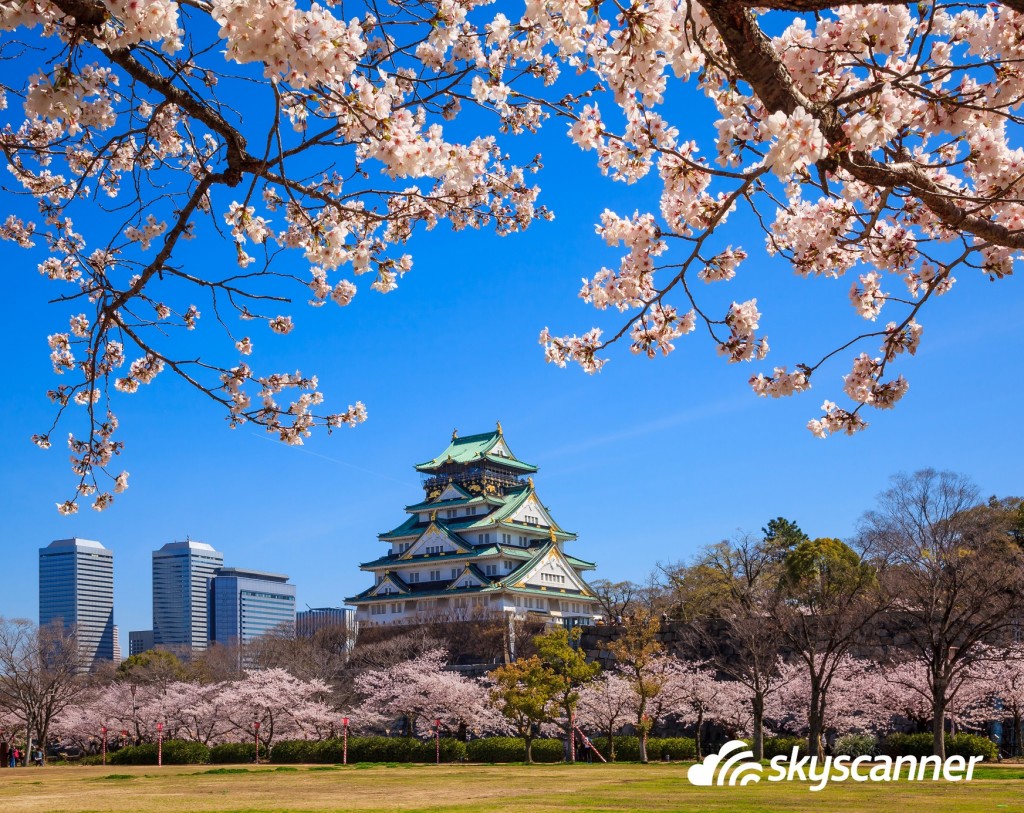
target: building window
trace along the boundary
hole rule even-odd
[[[429,581],[439,581],[441,578],[441,570],[431,570],[429,574]]]
[[[440,554],[443,549],[443,545],[430,545],[425,547],[425,551],[427,555],[433,555]]]
[[[508,545],[512,544],[512,535],[510,534],[502,533],[501,540],[502,544]]]
[[[466,508],[466,515],[469,516],[474,516],[476,513],[476,508],[475,506],[471,506]]]
[[[497,575],[498,569],[497,564],[486,564],[485,567],[485,574],[489,576]]]
[[[458,577],[459,571],[457,568],[452,568],[451,571],[451,579],[455,579]]]
[[[541,580],[549,583],[558,584],[564,584],[566,580],[564,575],[548,573],[541,573]]]
[[[446,509],[446,516],[448,519],[457,517],[458,513],[457,509]]]
[[[481,543],[490,544],[490,533],[484,533],[479,535],[479,540]]]
[[[538,525],[538,518],[534,516],[526,516],[525,519],[526,524],[533,525]]]
[[[387,610],[387,606],[383,604],[373,604],[370,609],[371,615],[379,615],[384,614]]]
[[[418,583],[420,580],[420,572],[413,572],[408,574],[408,579],[409,583]]]

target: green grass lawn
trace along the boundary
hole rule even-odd
[[[0,769],[0,810],[4,813],[84,813],[88,811],[138,811],[142,813],[188,813],[195,811],[457,811],[461,813],[489,813],[493,811],[689,811],[883,811],[889,813],[1000,811],[1024,811],[1024,766],[980,766],[972,783],[924,783],[832,784],[820,792],[809,792],[807,783],[762,783],[741,787],[696,788],[687,782],[685,763],[647,765],[513,765],[275,766],[71,767]]]

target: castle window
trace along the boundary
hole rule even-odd
[[[408,579],[409,583],[418,583],[420,580],[420,572],[413,572],[408,574]]]
[[[475,506],[471,506],[466,508],[466,515],[468,516],[472,516],[476,514],[476,508]]]
[[[388,607],[384,604],[375,604],[370,606],[370,611],[371,615],[380,615],[386,613]]]
[[[459,572],[457,568],[452,568],[451,571],[451,579],[456,579],[458,576]]]
[[[441,578],[441,570],[431,570],[429,574],[429,581],[439,581]]]
[[[452,518],[457,517],[458,513],[457,509],[446,509],[446,518]]]

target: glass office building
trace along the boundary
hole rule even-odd
[[[115,629],[113,621],[113,552],[98,542],[75,538],[54,541],[39,551],[39,624],[45,625],[59,619],[68,627],[74,626],[77,634],[82,670],[91,670],[101,661],[115,659]]]
[[[223,564],[223,554],[207,544],[190,540],[166,544],[152,554],[153,582],[153,646],[187,647],[199,651],[206,649],[208,642],[208,624],[209,584],[215,573]]]
[[[295,607],[296,587],[287,583],[288,576],[238,568],[221,568],[212,579],[210,593],[210,640],[226,645],[234,643],[245,644],[271,631],[283,632],[289,636],[294,635],[296,612]]]

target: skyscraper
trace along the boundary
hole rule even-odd
[[[113,592],[113,553],[98,542],[75,538],[54,541],[39,551],[39,624],[44,625],[59,619],[67,626],[74,626],[77,634],[82,670],[92,670],[100,660],[112,660],[114,655]]]
[[[273,630],[278,630],[294,636],[296,586],[287,583],[288,576],[238,568],[221,568],[212,580],[210,596],[210,624],[211,640],[222,644],[247,643]]]
[[[153,576],[153,641],[155,646],[182,646],[204,651],[208,642],[208,605],[209,581],[223,563],[223,555],[208,544],[188,540],[166,544],[152,554]]]

